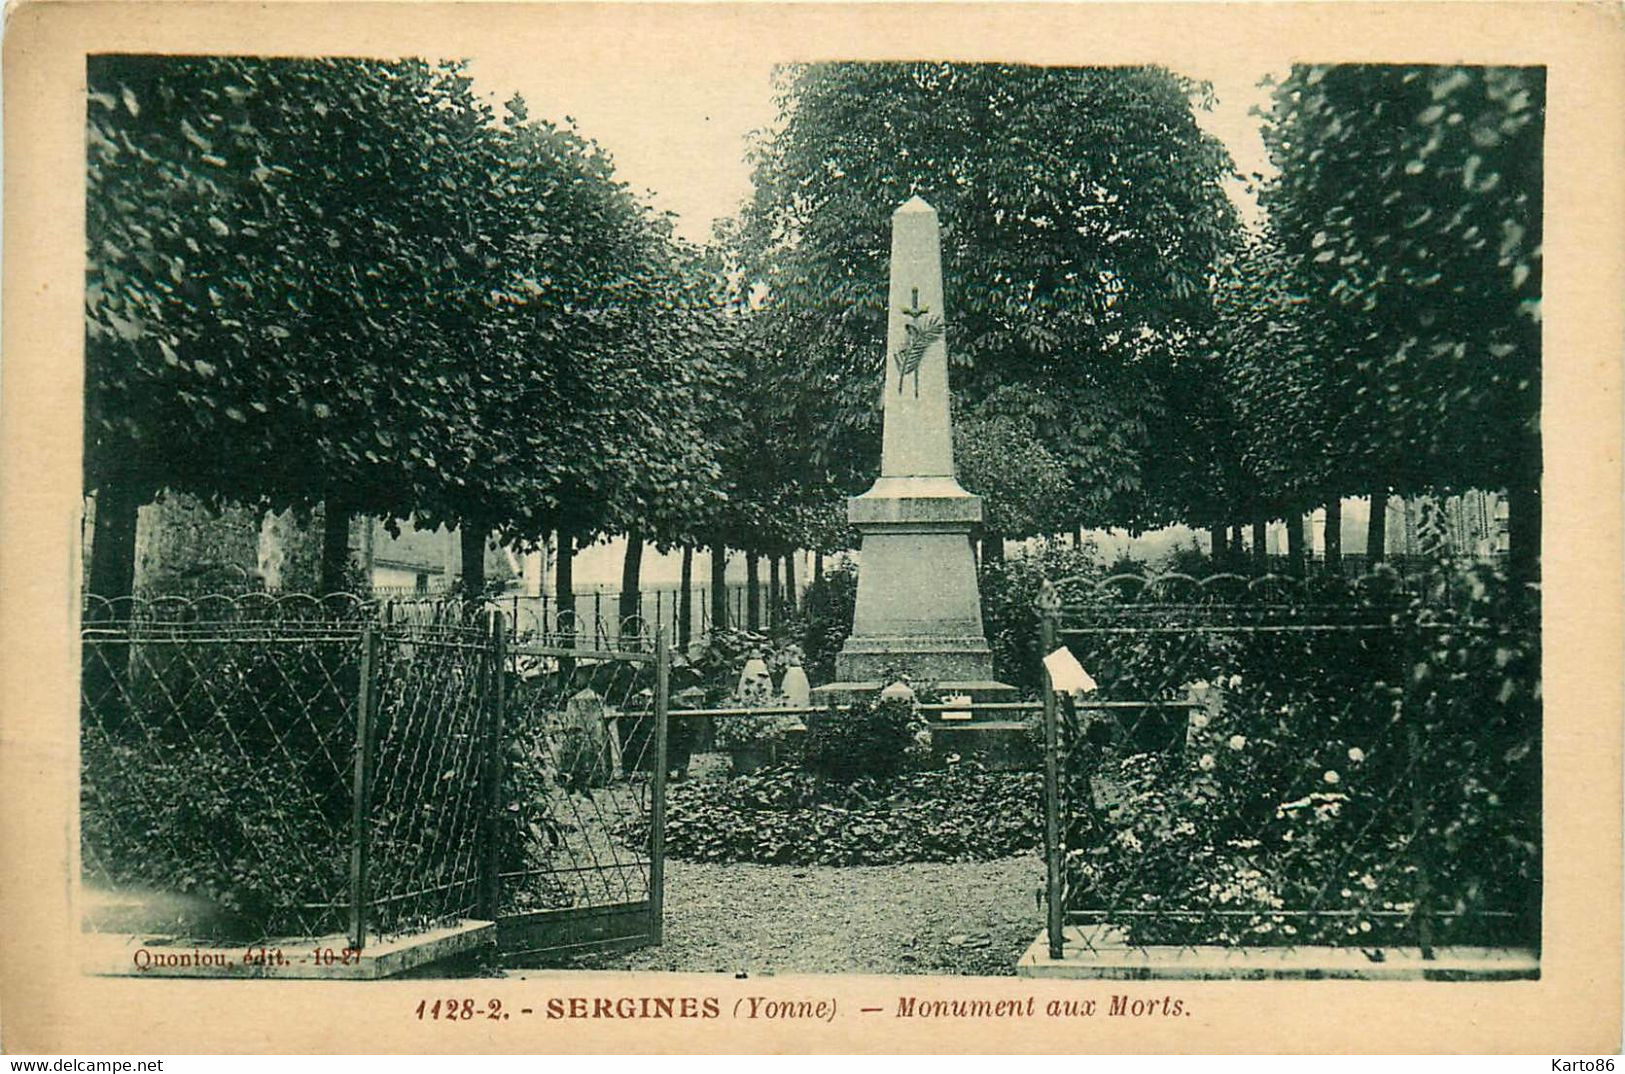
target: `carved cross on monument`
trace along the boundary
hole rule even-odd
[[[913,287],[910,307],[903,308],[900,312],[909,319],[904,325],[905,341],[893,356],[899,372],[898,392],[903,391],[903,378],[911,373],[914,377],[914,395],[919,398],[919,368],[928,348],[946,334],[941,316],[922,320],[930,309],[919,304],[919,287]]]

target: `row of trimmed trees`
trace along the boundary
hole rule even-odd
[[[1540,253],[1544,80],[1540,69],[1435,67],[1298,67],[1278,85],[1263,132],[1279,175],[1262,190],[1268,223],[1223,264],[1217,288],[1214,392],[1226,402],[1229,451],[1215,452],[1215,517],[1251,522],[1326,507],[1327,559],[1337,557],[1342,496],[1370,496],[1369,550],[1381,556],[1387,497],[1482,489],[1504,491],[1508,497],[1511,568],[1526,579],[1537,576],[1540,533]]]
[[[832,502],[868,484],[878,453],[877,341],[883,336],[889,212],[913,193],[940,210],[961,481],[986,499],[990,554],[1008,537],[1074,532],[1083,526],[1144,529],[1176,521],[1213,528],[1215,550],[1233,546],[1246,525],[1260,544],[1265,523],[1327,508],[1328,558],[1338,556],[1343,497],[1372,495],[1371,553],[1380,558],[1387,497],[1484,489],[1508,494],[1513,567],[1534,578],[1539,548],[1539,324],[1543,76],[1538,69],[1366,66],[1298,67],[1277,86],[1262,128],[1277,174],[1262,185],[1263,228],[1243,229],[1223,187],[1233,168],[1225,149],[1195,122],[1210,89],[1157,68],[1071,69],[889,62],[798,66],[780,75],[780,125],[756,152],[756,191],[731,242],[739,268],[761,295],[749,318],[762,378],[776,386],[763,402],[779,478],[805,500]],[[1287,527],[1302,556],[1302,526]]]
[[[708,550],[716,583],[734,551],[759,581],[792,550],[849,547],[843,499],[871,481],[878,457],[889,213],[915,192],[941,212],[960,476],[987,500],[989,554],[1007,537],[1181,522],[1234,532],[1362,495],[1408,494],[1482,488],[1509,494],[1514,564],[1533,577],[1539,542],[1540,71],[1496,68],[1298,67],[1278,87],[1263,129],[1278,174],[1263,185],[1264,228],[1245,230],[1224,190],[1230,157],[1195,121],[1210,90],[1159,68],[1066,69],[932,63],[807,65],[779,74],[780,123],[756,145],[754,197],[705,250],[686,247],[615,179],[608,157],[575,130],[531,120],[517,98],[495,115],[456,64],[99,56],[89,67],[86,486],[97,497],[93,592],[129,592],[136,508],[166,487],[213,500],[322,512],[327,585],[340,585],[349,516],[365,514],[461,527],[475,589],[486,538],[556,545],[560,607],[570,607],[572,547],[611,533],[627,537],[622,612],[634,613],[644,548]]]
[[[531,120],[517,97],[499,115],[476,95],[460,65],[371,61],[97,56],[89,62],[85,489],[97,496],[90,590],[113,597],[131,592],[136,510],[162,489],[323,517],[323,588],[344,585],[350,517],[361,514],[461,528],[466,586],[479,591],[487,538],[530,544],[555,539],[566,592],[571,547],[609,531],[669,545],[697,539],[698,522],[721,505],[718,458],[706,429],[729,373],[731,338],[704,261],[615,179],[608,157],[574,130]]]

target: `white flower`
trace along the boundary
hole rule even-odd
[[[1361,932],[1367,932],[1371,931],[1371,925],[1369,921],[1361,921],[1359,924],[1359,928]]]
[[[1199,760],[1198,765],[1204,771],[1212,771],[1215,767],[1216,762],[1212,754],[1204,754]]]
[[[1372,891],[1376,890],[1378,886],[1377,880],[1370,874],[1366,873],[1359,878],[1359,883],[1366,889]]]
[[[1245,737],[1239,734],[1231,736],[1228,742],[1229,747],[1233,750],[1242,750],[1247,744]]]
[[[1190,716],[1190,725],[1194,728],[1198,730],[1205,728],[1210,723],[1210,718],[1205,712],[1197,711]]]
[[[1365,760],[1365,754],[1359,747],[1351,747],[1348,751],[1348,758],[1352,763],[1359,764]]]
[[[1341,776],[1334,770],[1327,770],[1323,775],[1323,781],[1329,784],[1334,785],[1340,782]]]
[[[1239,687],[1243,681],[1239,674],[1232,674],[1228,681],[1228,686],[1233,689]]]

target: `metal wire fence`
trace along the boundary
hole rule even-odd
[[[665,729],[665,648],[660,633],[628,623],[613,651],[518,627],[490,608],[444,600],[392,601],[258,595],[87,602],[82,630],[81,847],[86,881],[101,886],[160,890],[193,896],[215,909],[190,938],[240,940],[345,934],[351,947],[468,918],[612,904],[639,908],[644,936],[658,936],[658,824]]]
[[[1045,652],[1064,642],[1100,687],[1078,702],[1050,695],[1050,947],[1058,958],[1064,938],[1086,945],[1358,946],[1379,955],[1384,947],[1499,946],[1538,948],[1540,895],[1539,638],[1536,602],[1481,569],[1400,590],[1383,577],[1359,582],[1167,578],[1063,584],[1044,597]]]

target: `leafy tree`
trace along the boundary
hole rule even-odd
[[[1235,227],[1235,213],[1219,185],[1230,164],[1223,148],[1194,124],[1192,100],[1202,101],[1205,88],[1158,68],[1066,69],[932,63],[834,64],[788,67],[780,74],[780,127],[757,151],[754,196],[744,215],[742,243],[750,273],[767,291],[763,312],[783,413],[817,404],[812,461],[845,491],[859,491],[872,475],[878,455],[878,376],[884,326],[890,213],[913,193],[925,197],[941,214],[953,384],[963,414],[1001,387],[1017,385],[1046,406],[1029,416],[1047,452],[1069,475],[1076,523],[1139,523],[1168,513],[1145,479],[1148,458],[1158,450],[1147,424],[1193,328],[1206,318],[1211,266]]]
[[[357,61],[103,56],[90,64],[87,314],[87,488],[98,491],[98,541],[91,586],[105,592],[128,592],[129,561],[107,553],[133,539],[134,509],[160,487],[281,508],[326,502],[331,549],[349,511],[399,516],[446,486],[457,464],[446,420],[468,376],[459,328],[485,291],[491,266],[458,193],[485,162],[479,150],[485,115],[455,66]],[[103,545],[103,518],[118,538]]]
[[[1292,269],[1304,283],[1323,331],[1325,380],[1346,412],[1338,436],[1334,483],[1344,492],[1440,492],[1476,487],[1509,491],[1514,565],[1527,578],[1538,570],[1542,135],[1545,75],[1540,68],[1349,66],[1297,66],[1279,86],[1263,133],[1279,173],[1264,198]]]
[[[1192,415],[1196,435],[1185,442],[1198,444],[1205,456],[1202,480],[1192,483],[1188,500],[1191,517],[1219,526],[1238,517],[1253,520],[1255,556],[1262,556],[1262,532],[1268,518],[1298,519],[1306,510],[1359,484],[1347,471],[1350,458],[1340,447],[1348,437],[1349,408],[1329,370],[1325,337],[1306,291],[1269,227],[1247,236],[1223,262],[1215,286],[1215,319],[1209,342],[1209,358],[1197,379],[1204,398],[1175,401],[1174,410]]]
[[[1072,505],[1070,476],[1063,462],[1045,445],[1039,431],[1040,423],[1049,410],[1049,402],[1012,387],[998,389],[969,414],[956,418],[954,432],[955,461],[963,487],[983,496],[986,527],[992,539],[984,548],[984,557],[998,558],[1003,549],[993,547],[1006,537],[1021,538],[1051,533],[1066,526]]]
[[[455,63],[108,56],[92,61],[89,118],[86,487],[99,495],[92,589],[105,593],[129,592],[135,509],[161,487],[277,508],[325,505],[327,584],[343,567],[351,512],[463,527],[465,582],[478,589],[487,534],[533,543],[555,528],[586,538],[708,495],[714,471],[687,415],[703,376],[707,329],[685,292],[669,230],[614,179],[610,158],[573,130],[531,121],[516,97],[499,124]]]

